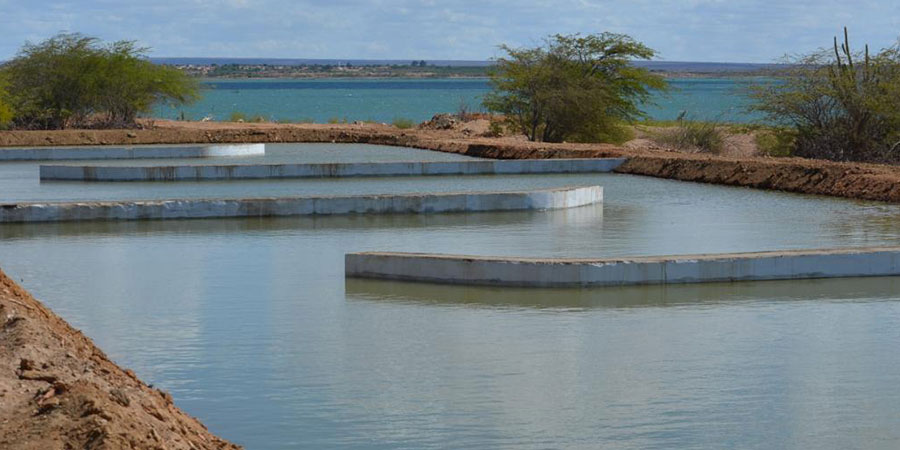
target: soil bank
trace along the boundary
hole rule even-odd
[[[152,388],[138,379],[132,371],[123,369],[111,361],[85,336],[56,315],[0,271],[0,448],[29,450],[61,449],[235,449],[239,447],[214,436],[197,420],[178,409],[169,394]]]
[[[554,144],[529,142],[519,138],[492,138],[479,136],[469,128],[442,130],[418,128],[404,130],[385,125],[371,124],[273,124],[154,121],[145,129],[120,130],[0,131],[0,146],[55,146],[151,144],[329,142],[342,143],[363,143],[404,146],[491,158],[508,159],[626,157],[630,160],[618,168],[616,172],[680,180],[889,202],[900,202],[900,166],[835,162],[797,158],[749,157],[722,156],[668,151],[650,146],[643,148],[627,148],[605,144]]]

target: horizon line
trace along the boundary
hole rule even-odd
[[[431,59],[425,58],[318,58],[296,57],[270,57],[248,56],[147,56],[151,60],[186,60],[190,59],[209,60],[258,60],[281,61],[296,61],[373,62],[385,63],[390,62],[406,62],[417,61],[438,62],[473,63],[488,64],[495,61],[491,59],[449,59],[435,58]],[[740,65],[780,65],[777,61],[767,62],[725,61],[674,60],[654,59],[650,60],[634,60],[635,62],[644,63],[683,64],[717,64]]]

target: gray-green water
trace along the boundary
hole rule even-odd
[[[177,404],[205,422],[214,432],[251,448],[897,448],[900,431],[900,278],[825,280],[579,290],[520,290],[343,280],[343,254],[350,251],[385,250],[543,256],[594,256],[735,251],[887,244],[900,245],[899,206],[731,188],[621,175],[549,177],[455,177],[403,179],[424,190],[596,182],[605,186],[606,204],[563,211],[502,213],[13,225],[0,225],[0,266],[71,323],[86,332],[117,362],[136,371],[144,380],[173,393]],[[360,190],[382,189],[381,180],[362,179]],[[386,158],[396,150],[380,148]]]

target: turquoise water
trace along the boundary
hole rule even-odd
[[[389,123],[397,118],[408,118],[417,121],[429,120],[435,113],[455,113],[463,104],[473,111],[481,110],[481,98],[489,89],[487,79],[367,79],[363,80],[319,79],[290,79],[286,80],[219,80],[208,82],[203,99],[194,105],[183,108],[158,107],[153,116],[175,119],[183,112],[186,118],[196,120],[208,117],[214,120],[227,120],[233,112],[240,112],[249,116],[260,115],[270,120],[310,120],[321,123],[333,119],[353,121],[366,120]],[[739,122],[749,122],[759,117],[745,111],[747,100],[740,91],[751,80],[745,79],[671,79],[670,83],[673,89],[668,93],[654,95],[653,103],[644,105],[644,109],[654,120],[673,120],[684,110],[690,118]]]
[[[537,448],[693,449],[697,448],[808,449],[897,448],[900,433],[900,278],[826,280],[566,290],[459,287],[343,279],[343,257],[346,252],[386,250],[521,256],[584,257],[741,251],[869,245],[900,245],[900,206],[709,185],[615,174],[594,175],[403,178],[393,189],[425,191],[595,183],[605,186],[605,203],[567,210],[464,214],[394,215],[0,225],[0,267],[94,341],[115,361],[134,370],[142,379],[172,393],[177,404],[222,436],[253,449],[336,448],[358,449]],[[231,193],[381,191],[385,180],[357,179],[320,185],[321,180],[296,180],[289,184],[230,183]],[[410,150],[340,145],[330,152],[315,146],[317,160],[410,159]],[[53,196],[105,199],[119,194],[98,183],[50,187]],[[177,183],[168,194],[193,195],[218,184]],[[27,164],[2,165],[5,175],[30,170]],[[39,196],[43,186],[29,183],[19,195]],[[421,151],[422,159],[445,156]]]

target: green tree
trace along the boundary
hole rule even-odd
[[[755,101],[752,109],[765,113],[771,122],[787,126],[794,138],[792,154],[805,157],[857,161],[900,161],[900,44],[871,55],[867,45],[862,52],[852,52],[846,27],[842,43],[835,37],[832,48],[785,59],[785,63],[776,75],[777,81],[753,86],[749,94]]]
[[[14,116],[14,110],[13,110],[11,97],[8,90],[8,82],[2,72],[0,72],[0,129],[5,129],[12,123]]]
[[[138,114],[149,112],[156,101],[166,101],[179,104],[191,102],[198,97],[198,84],[176,69],[152,64],[145,57],[146,49],[137,47],[132,41],[120,41],[105,45],[95,38],[82,35],[63,33],[37,44],[26,43],[13,60],[4,65],[0,71],[8,81],[17,126],[28,128],[66,128],[94,121],[107,126],[120,126],[133,124]]]
[[[665,90],[668,86],[663,78],[630,63],[636,59],[650,60],[656,52],[626,35],[610,33],[602,33],[597,35],[555,35],[547,38],[544,45],[534,48],[515,49],[505,45],[500,47],[507,55],[498,59],[496,66],[490,73],[492,90],[484,99],[486,109],[504,114],[512,125],[533,141],[559,142],[564,141],[623,141],[629,132],[623,125],[645,116],[638,105],[648,100],[653,90]]]
[[[154,64],[142,57],[147,49],[136,47],[135,43],[130,41],[120,41],[112,44],[104,49],[104,56],[99,75],[98,96],[94,105],[98,112],[106,115],[106,123],[110,125],[128,125],[134,122],[138,114],[150,112],[155,103],[164,102],[177,106],[193,102],[198,98],[198,87],[196,81],[180,71],[167,67]]]

